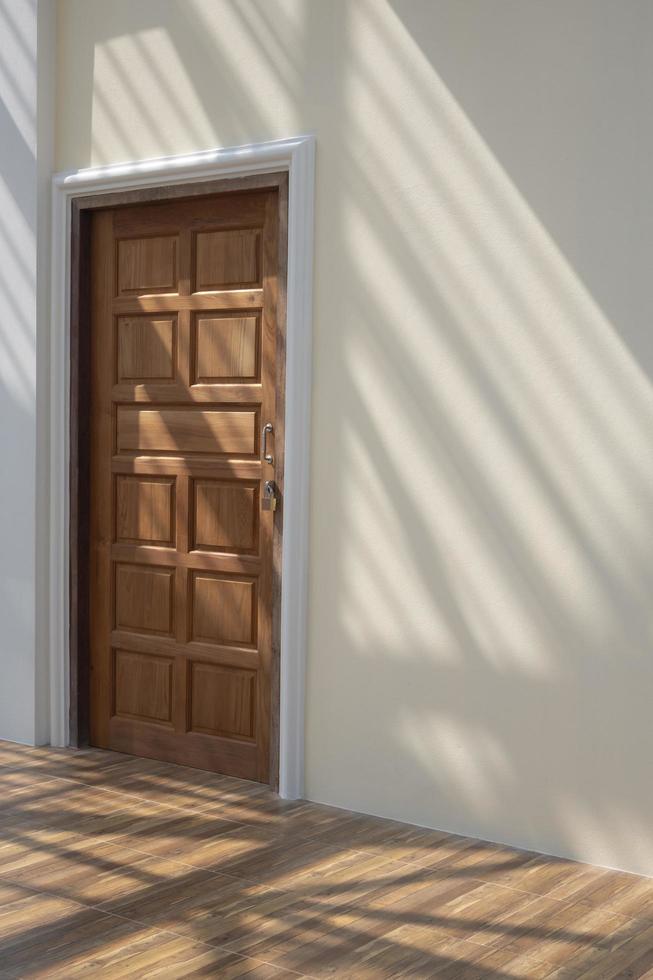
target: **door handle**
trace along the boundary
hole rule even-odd
[[[270,464],[273,464],[273,457],[267,450],[267,438],[269,433],[273,432],[273,427],[272,423],[268,422],[264,424],[262,431],[262,454],[264,461]]]

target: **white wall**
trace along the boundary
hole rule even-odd
[[[41,587],[44,581],[46,535],[39,535],[39,570],[37,574],[37,519],[40,525],[47,503],[37,491],[37,437],[39,466],[47,461],[47,447],[37,430],[37,395],[47,394],[47,364],[36,324],[47,316],[48,263],[40,263],[48,232],[49,197],[48,188],[53,159],[54,65],[52,55],[55,6],[35,0],[0,0],[0,32],[3,40],[0,61],[0,345],[0,445],[2,456],[0,523],[0,736],[30,743],[48,738],[47,660],[40,644]]]
[[[59,170],[316,131],[318,146],[310,637],[308,655],[306,785],[309,798],[653,874],[653,724],[650,707],[653,689],[653,344],[650,331],[651,207],[650,176],[653,6],[646,0],[465,0],[171,0],[60,0],[57,138]]]

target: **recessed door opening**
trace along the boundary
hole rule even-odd
[[[184,764],[277,785],[279,750],[279,656],[284,459],[287,174],[269,175],[77,199],[72,205],[70,563],[71,567],[71,741]]]

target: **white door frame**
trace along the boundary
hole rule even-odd
[[[70,248],[71,202],[75,197],[170,184],[192,183],[224,177],[287,171],[289,175],[288,204],[288,247],[284,509],[281,615],[279,790],[285,798],[297,798],[303,795],[304,746],[304,690],[307,612],[310,420],[315,137],[301,136],[289,139],[57,174],[53,177],[51,367],[50,402],[50,532],[49,603],[51,744],[61,746],[68,744],[69,686],[69,456],[70,306],[71,264]]]

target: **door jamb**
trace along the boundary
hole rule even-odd
[[[82,267],[86,256],[71,254],[73,222],[79,220],[80,208],[75,206],[79,198],[98,197],[97,207],[107,206],[116,192],[151,191],[151,200],[166,194],[161,189],[185,185],[180,194],[211,193],[206,182],[280,172],[288,173],[288,243],[286,345],[284,521],[281,563],[283,583],[280,616],[279,740],[279,794],[287,799],[303,796],[304,755],[304,690],[308,589],[308,528],[313,254],[313,221],[315,140],[312,135],[283,140],[58,174],[53,178],[50,427],[50,576],[49,605],[51,744],[69,745],[69,653],[76,636],[70,614],[70,502],[71,420],[71,396],[77,400],[80,392],[71,390],[71,320],[79,299],[71,288],[73,262]]]

